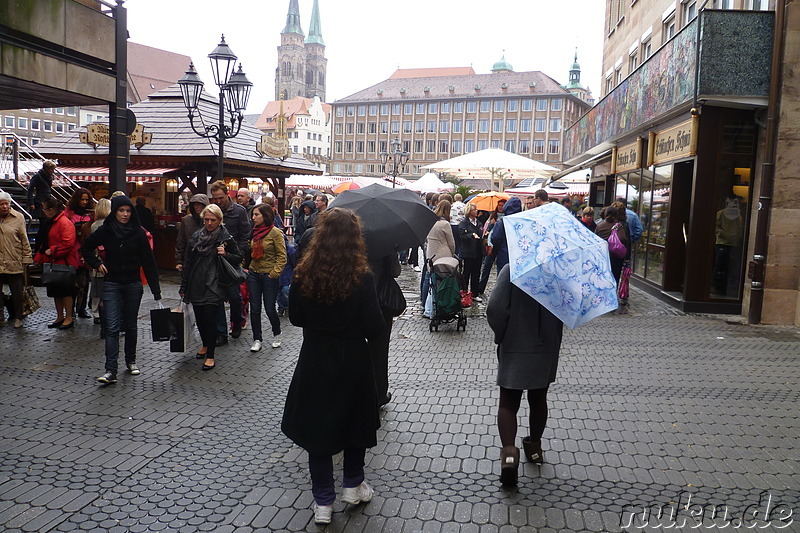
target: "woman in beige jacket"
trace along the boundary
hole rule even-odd
[[[14,306],[14,328],[21,328],[23,324],[22,319],[22,309],[24,270],[33,261],[24,218],[20,213],[11,208],[11,196],[5,192],[0,192],[0,324],[5,323],[5,316],[3,311],[5,304],[2,289],[3,284],[9,285]]]

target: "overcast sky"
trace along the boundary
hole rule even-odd
[[[322,31],[328,60],[327,101],[333,102],[386,79],[398,68],[472,66],[476,73],[487,73],[503,53],[516,72],[538,70],[566,85],[576,46],[582,71],[582,82],[598,96],[601,77],[604,2],[600,0],[408,0],[393,2],[370,0],[319,0]],[[130,41],[188,55],[193,59],[207,89],[213,82],[207,57],[223,34],[254,85],[248,108],[248,113],[260,113],[268,101],[274,99],[274,80],[280,34],[285,24],[290,0],[126,0]],[[307,36],[313,0],[298,0],[303,31]]]

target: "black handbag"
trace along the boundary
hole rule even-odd
[[[71,265],[66,265],[50,263],[43,263],[42,284],[47,287],[68,289],[76,286],[76,268]]]
[[[383,277],[377,287],[377,294],[380,308],[394,317],[401,315],[406,308],[407,304],[404,296],[400,287],[392,277],[387,275]]]
[[[246,276],[241,266],[234,266],[226,259],[222,255],[218,255],[218,281],[220,285],[227,288],[241,285],[246,280]]]

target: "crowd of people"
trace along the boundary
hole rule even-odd
[[[433,301],[429,268],[442,259],[459,261],[462,293],[470,294],[469,303],[483,303],[493,265],[498,274],[485,311],[497,345],[499,398],[497,420],[500,443],[500,483],[516,485],[521,454],[516,442],[518,412],[524,390],[529,404],[529,432],[521,441],[525,459],[535,464],[545,461],[541,438],[547,421],[547,391],[556,378],[563,323],[510,281],[504,217],[549,203],[548,194],[543,189],[522,201],[519,197],[499,198],[491,210],[481,210],[458,194],[426,194],[424,201],[437,217],[422,248],[403,249],[382,257],[369,257],[359,217],[348,209],[328,207],[330,196],[319,192],[313,195],[295,194],[288,202],[290,217],[284,221],[270,196],[256,203],[247,188],[231,193],[223,180],[211,183],[208,194],[194,194],[179,225],[175,254],[176,270],[181,273],[180,298],[193,309],[202,344],[196,353],[204,372],[217,368],[217,349],[241,334],[249,319],[252,338],[250,353],[263,349],[262,310],[270,322],[272,348],[282,347],[281,315],[288,313],[290,324],[303,329],[303,339],[284,409],[281,430],[308,454],[316,524],[330,523],[336,497],[332,456],[344,451],[342,501],[353,504],[371,501],[374,491],[365,480],[365,450],[376,445],[380,409],[391,401],[388,355],[393,321],[406,305],[396,281],[405,263],[420,273],[420,300],[426,317],[431,318]],[[152,215],[142,201],[133,202],[120,191],[95,203],[88,189],[77,189],[66,207],[49,193],[53,167],[46,163],[31,185],[29,206],[42,225],[31,250],[23,217],[10,206],[11,197],[0,192],[0,282],[10,285],[15,329],[23,326],[21,303],[27,265],[37,263],[60,275],[58,283],[45,281],[48,297],[54,298],[55,320],[46,327],[63,331],[73,328],[76,318],[95,318],[105,342],[105,367],[97,381],[107,386],[117,382],[120,336],[124,333],[124,356],[126,372],[135,376],[141,373],[137,359],[138,317],[145,283],[160,306],[161,288],[152,245]],[[597,223],[592,208],[562,204],[599,238],[620,240],[626,251],[620,256],[611,256],[611,269],[618,282],[641,230],[638,218],[620,200],[604,208]]]

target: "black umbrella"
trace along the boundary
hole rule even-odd
[[[373,258],[379,258],[398,250],[418,246],[424,242],[431,228],[438,218],[423,202],[417,194],[407,189],[393,189],[378,184],[374,184],[358,189],[344,191],[330,203],[329,207],[347,208],[355,212],[362,220],[368,255]]]

